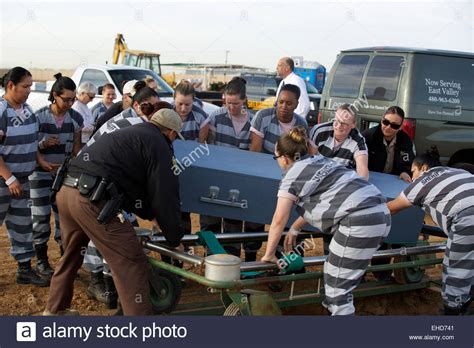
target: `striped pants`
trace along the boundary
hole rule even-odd
[[[443,279],[442,294],[443,300],[445,305],[451,308],[458,308],[474,297],[474,207],[470,207],[460,212],[453,220],[451,224],[443,263],[443,268],[442,281]]]
[[[59,245],[61,240],[60,231],[60,226],[58,209],[56,204],[51,202],[50,197],[53,180],[53,176],[49,172],[35,171],[30,177],[31,196],[32,202],[31,212],[33,220],[33,234],[34,244],[37,245],[47,243],[51,234],[50,220],[51,216],[51,210],[53,210],[55,222],[55,233],[54,237]]]
[[[108,265],[93,242],[89,241],[84,257],[83,266],[88,270],[93,273],[97,273],[102,272],[105,274],[111,275],[110,267]]]
[[[356,288],[363,276],[374,254],[390,231],[391,221],[390,212],[384,203],[377,206],[349,214],[334,227],[334,234],[329,247],[329,254],[324,266],[325,298],[323,305],[334,315],[352,315],[356,312],[353,302],[352,290]]]
[[[25,262],[31,260],[35,253],[33,246],[32,224],[31,215],[30,191],[28,177],[18,178],[22,187],[23,195],[19,198],[12,197],[4,180],[0,180],[0,226],[5,222],[11,245],[10,253],[19,262]]]

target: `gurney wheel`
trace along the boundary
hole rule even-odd
[[[240,309],[238,305],[234,303],[231,303],[226,309],[223,315],[224,316],[241,316],[242,314]]]
[[[417,267],[413,267],[398,269],[394,269],[394,278],[397,283],[402,284],[409,284],[416,283],[420,282],[423,278],[426,271],[418,266]],[[417,256],[399,256],[394,258],[394,263],[401,262],[417,261]]]
[[[181,283],[179,277],[168,271],[155,267],[153,267],[153,277],[159,277],[159,281],[161,288],[158,294],[154,287],[150,283],[150,300],[152,304],[154,314],[170,313],[174,310],[179,302],[181,294]]]

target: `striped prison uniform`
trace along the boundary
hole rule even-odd
[[[89,140],[83,148],[82,147],[81,154],[89,147],[96,142],[98,138],[105,134],[111,133],[119,129],[125,128],[132,125],[145,122],[142,118],[138,116],[133,108],[128,108],[109,120],[100,127]]]
[[[142,118],[138,116],[133,108],[128,108],[102,125],[94,134],[80,152],[78,156],[86,154],[88,148],[94,144],[102,135],[112,133],[117,130],[129,127],[133,125],[145,122]],[[91,239],[88,244],[84,257],[83,266],[92,273],[104,272],[102,273],[110,275],[110,268]],[[123,212],[124,217],[133,224],[138,224],[135,215]]]
[[[56,164],[61,164],[67,155],[72,153],[73,149],[73,139],[75,134],[81,131],[83,124],[83,117],[76,111],[71,109],[64,115],[64,119],[60,128],[58,128],[55,118],[51,111],[50,106],[47,106],[37,111],[36,116],[38,120],[39,128],[38,136],[40,152],[46,161]],[[31,189],[33,228],[33,236],[35,245],[47,243],[51,233],[50,221],[51,215],[51,210],[53,210],[55,221],[55,240],[60,244],[60,226],[58,209],[56,203],[51,203],[50,196],[54,175],[37,165],[35,171],[29,176]],[[60,144],[42,149],[40,144],[45,141],[52,136],[58,136]]]
[[[201,129],[207,125],[206,119],[207,121],[208,116],[202,108],[193,103],[192,108],[190,112],[183,121],[183,125],[181,131],[181,133],[185,140],[199,141],[199,133]],[[215,231],[221,223],[221,219],[209,216],[202,215],[200,216],[201,222],[201,229],[206,230]],[[182,212],[181,214],[182,226],[186,234],[191,234],[191,218],[189,212]],[[175,105],[173,105],[175,112],[176,110]]]
[[[239,134],[236,134],[232,121],[232,119],[226,107],[221,107],[213,112],[209,117],[205,123],[209,123],[209,132],[212,134],[213,144],[221,146],[231,147],[249,151],[250,145],[250,131],[253,114],[248,111],[248,121],[242,129]]]
[[[101,101],[93,106],[91,109],[92,117],[93,115],[93,119],[94,129],[98,119],[108,110],[108,107]]]
[[[194,104],[193,103],[191,112],[189,113],[183,121],[183,125],[181,131],[181,133],[186,140],[194,140],[198,141],[199,137],[199,133],[200,129],[204,127],[207,123],[205,122],[208,116],[201,108]]]
[[[276,108],[266,108],[268,109],[263,109],[257,112],[255,116],[252,120],[251,131],[263,139],[263,152],[273,154],[275,149],[275,145],[279,138],[283,134],[280,127],[280,123],[277,116],[276,112]],[[295,113],[294,112],[293,120],[294,124],[293,127],[302,126],[308,131],[308,126],[306,120],[302,117]]]
[[[473,298],[474,292],[474,176],[464,170],[445,167],[434,167],[427,171],[413,182],[402,192],[401,196],[406,198],[413,205],[421,206],[431,217],[436,224],[449,236],[443,261],[443,278],[442,295],[445,305],[452,308],[458,308]]]
[[[250,144],[250,131],[253,114],[246,110],[248,115],[248,119],[241,131],[237,135],[231,117],[226,107],[222,107],[214,112],[209,117],[207,121],[209,124],[209,130],[214,145],[237,148],[243,150],[249,150]],[[261,229],[260,224],[255,224],[238,220],[224,218],[222,231],[225,233],[241,233],[247,231],[251,231],[256,228]],[[240,257],[241,251],[241,243],[224,245],[224,249],[231,254]],[[254,253],[260,249],[262,242],[253,243],[244,243],[245,254]],[[215,232],[220,232],[220,230]]]
[[[276,107],[259,110],[252,120],[251,131],[252,132],[263,139],[262,153],[274,154],[276,144],[280,136],[284,134],[279,120],[278,120]],[[294,113],[292,123],[293,123],[292,127],[301,126],[305,127],[307,134],[309,131],[306,120],[298,114]],[[277,257],[281,257],[284,250],[282,243],[280,243],[277,249]],[[263,231],[265,227],[264,225],[255,225],[253,231]]]
[[[353,171],[334,161],[319,155],[300,160],[294,163],[285,175],[280,184],[278,196],[288,198],[294,201],[297,206],[297,211],[307,222],[324,233],[333,235],[329,248],[329,254],[324,266],[325,298],[323,305],[334,315],[352,315],[355,311],[353,303],[352,291],[360,282],[373,255],[390,231],[391,219],[385,199],[377,188],[359,176]]]
[[[11,245],[10,254],[19,262],[25,262],[30,260],[34,255],[31,213],[30,186],[28,177],[33,171],[36,165],[36,157],[38,142],[38,123],[36,117],[29,105],[23,104],[21,108],[17,110],[10,106],[6,100],[0,98],[0,156],[5,164],[20,183],[23,193],[18,198],[11,195],[8,187],[5,182],[8,178],[0,178],[0,226],[5,222]]]
[[[356,165],[355,158],[361,155],[368,156],[368,152],[365,139],[357,128],[352,129],[348,136],[340,146],[337,145],[334,135],[333,122],[327,122],[316,125],[310,130],[310,138],[318,148],[320,154],[342,164],[348,168],[355,169]]]
[[[332,159],[350,169],[356,169],[356,165],[355,158],[361,155],[368,156],[368,152],[364,137],[361,134],[356,128],[352,129],[348,136],[342,144],[337,145],[334,136],[333,122],[326,122],[314,126],[310,132],[310,139],[318,149],[319,153],[324,156]],[[324,254],[328,254],[329,250],[329,244],[331,240],[331,235],[325,235],[323,238],[323,246]]]

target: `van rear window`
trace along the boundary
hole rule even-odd
[[[368,55],[345,55],[340,61],[334,76],[329,96],[357,98],[359,95],[360,85],[369,57]]]
[[[367,99],[389,101],[393,101],[396,97],[402,64],[404,61],[404,57],[400,56],[376,56],[372,61],[365,80],[364,93]]]

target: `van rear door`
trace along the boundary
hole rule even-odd
[[[399,105],[401,94],[400,87],[403,75],[402,72],[406,65],[406,55],[402,53],[380,53],[376,52],[370,62],[367,73],[363,81],[361,93],[357,109],[359,116],[360,123],[359,125],[362,130],[379,123],[382,113],[389,107],[395,105]]]
[[[422,151],[429,149],[432,145],[436,145],[440,153],[442,163],[449,163],[464,162],[473,163],[474,139],[474,59],[469,57],[426,54],[416,54],[414,58],[413,77],[410,81],[412,94],[409,103],[409,117],[417,119],[415,142],[416,148]]]
[[[413,96],[411,102],[418,118],[434,119],[440,120],[454,124],[466,124],[474,126],[474,59],[470,58],[417,54],[414,59],[415,65],[413,72],[416,79],[411,80],[412,84]]]
[[[370,53],[358,53],[342,54],[338,57],[329,77],[329,80],[323,92],[322,102],[320,106],[322,113],[322,122],[326,122],[334,116],[334,111],[341,105],[345,103],[351,104],[359,98],[361,84],[365,73],[367,65],[370,59]]]
[[[403,72],[407,64],[407,57],[406,53],[365,52],[351,53],[342,53],[341,57],[336,64],[335,71],[329,85],[328,96],[324,99],[330,102],[323,103],[323,108],[327,110],[323,116],[324,122],[333,116],[335,109],[344,103],[352,104],[358,115],[358,127],[362,130],[378,123],[383,112],[390,106],[399,104],[400,94],[399,90],[405,74]],[[329,107],[324,107],[327,103]]]

